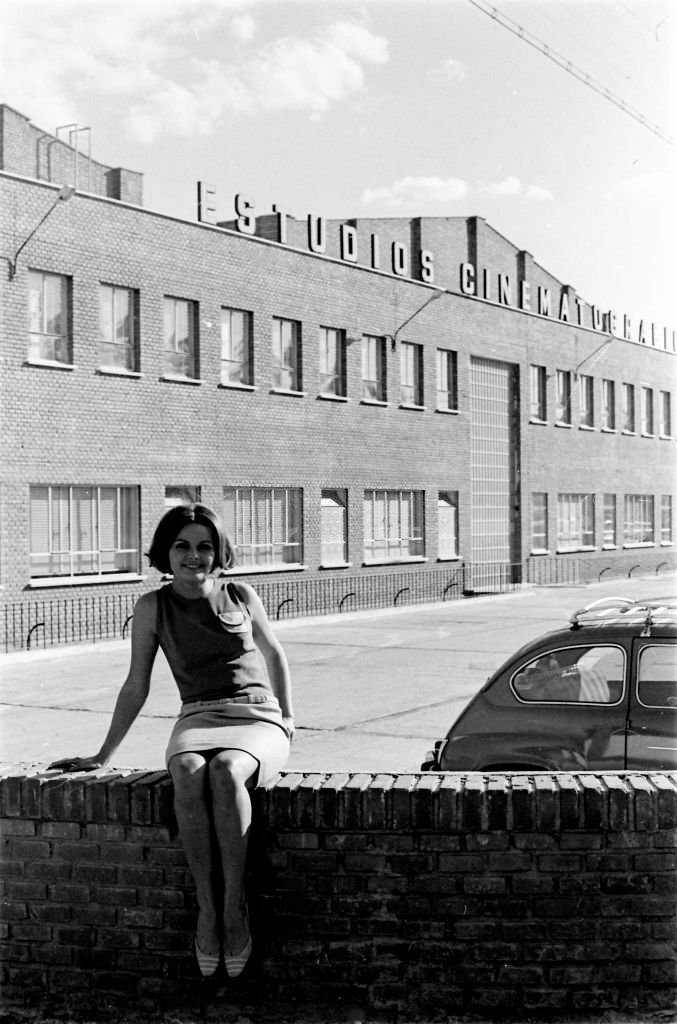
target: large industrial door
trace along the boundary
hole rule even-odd
[[[466,586],[475,591],[502,590],[507,583],[518,582],[521,574],[520,489],[519,386],[518,369],[515,365],[479,358],[471,358],[471,497],[472,575]]]

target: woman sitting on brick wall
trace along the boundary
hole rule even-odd
[[[273,777],[286,763],[294,729],[289,670],[285,654],[271,627],[260,600],[249,584],[228,582],[219,571],[231,567],[234,553],[215,513],[201,504],[171,508],[158,524],[147,556],[152,566],[172,576],[171,583],[140,597],[134,609],[130,671],[119,693],[106,738],[97,755],[59,760],[50,766],[65,771],[90,771],[108,764],[148,698],[152,667],[159,646],[164,651],[177,683],[183,704],[167,746],[166,763],[173,781],[176,818],[188,863],[195,882],[198,906],[195,952],[202,977],[214,978],[222,961],[230,978],[241,974],[253,950],[243,882],[252,809],[249,790]],[[220,861],[223,884],[223,905],[214,887],[214,837]]]

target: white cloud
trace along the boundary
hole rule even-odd
[[[415,207],[419,209],[431,204],[448,203],[466,197],[469,191],[466,182],[457,178],[444,179],[437,177],[416,177],[408,176],[390,185],[365,189],[361,199],[363,205],[377,203],[389,208]]]
[[[515,176],[508,176],[503,181],[484,186],[483,191],[491,195],[498,196],[512,196],[521,194],[522,190],[522,185],[519,179]]]
[[[656,201],[672,200],[674,193],[674,183],[669,174],[663,172],[642,173],[632,178],[625,179],[613,185],[609,191],[609,198],[613,200],[627,198],[646,198]]]
[[[440,65],[430,72],[430,78],[436,81],[443,82],[460,82],[466,79],[467,75],[466,67],[462,62],[452,58],[448,58]]]
[[[387,42],[363,25],[344,20],[331,23],[312,37],[291,36],[273,41],[254,53],[241,54],[236,47],[226,48],[226,55],[205,59],[202,41],[229,30],[243,43],[253,39],[257,24],[239,0],[119,0],[115,3],[78,0],[27,0],[6,8],[0,42],[0,97],[47,131],[67,122],[87,123],[87,112],[98,106],[125,125],[132,134],[148,143],[161,134],[212,133],[225,113],[239,114],[278,109],[305,111],[316,116],[365,87],[366,66],[388,61]]]
[[[313,39],[282,38],[263,49],[247,68],[244,77],[251,95],[262,109],[302,109],[317,113],[325,112],[334,103],[363,88],[365,79],[362,62],[383,63],[388,59],[386,41],[359,25],[342,22],[333,25]]]
[[[240,14],[233,18],[231,24],[231,29],[235,38],[242,42],[247,42],[251,41],[256,33],[256,23],[253,17],[248,14]]]
[[[535,185],[529,185],[526,190],[526,194],[527,198],[536,202],[547,202],[554,201],[554,196],[549,190],[543,187]]]
[[[554,197],[549,190],[541,186],[530,184],[525,186],[517,176],[509,175],[500,181],[488,184],[485,183],[478,187],[478,192],[497,197],[522,197],[533,202],[546,202],[553,201]]]
[[[484,183],[473,185],[459,178],[447,178],[419,176],[407,176],[389,185],[369,188],[362,193],[361,201],[363,205],[377,204],[390,209],[416,209],[418,213],[423,209],[446,204],[475,195],[487,194],[498,197],[510,197],[519,196],[534,202],[553,201],[553,195],[546,189],[540,186],[532,185],[524,187],[516,176],[509,176],[501,181],[491,184]]]

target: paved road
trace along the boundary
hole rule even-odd
[[[288,620],[275,625],[292,666],[298,731],[288,768],[300,771],[416,772],[426,751],[492,671],[521,644],[543,631],[564,624],[573,610],[604,596],[662,596],[677,592],[677,577],[664,575],[573,587],[527,588],[514,594],[302,620]],[[0,761],[20,766],[43,765],[58,757],[95,752],[105,732],[118,688],[127,671],[129,640],[5,655],[0,661]],[[148,703],[118,751],[112,768],[162,768],[165,742],[178,707],[176,689],[163,656],[158,656]]]

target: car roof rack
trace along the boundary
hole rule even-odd
[[[651,626],[660,624],[677,623],[677,595],[667,597],[644,599],[632,599],[620,597],[608,597],[597,600],[584,607],[577,610],[570,617],[571,628],[575,630],[584,626],[598,626],[626,624],[630,621],[643,624],[642,635],[650,635]]]

